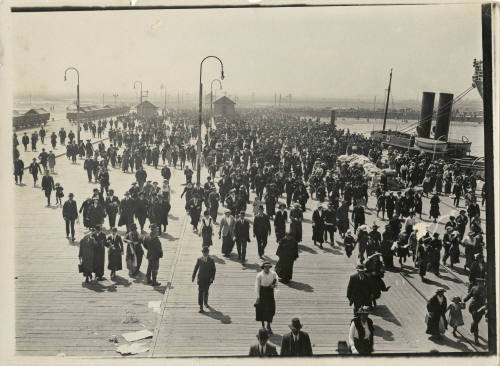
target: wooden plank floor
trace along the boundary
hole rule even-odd
[[[236,253],[229,259],[222,257],[220,240],[216,239],[210,254],[215,254],[217,273],[216,279],[210,290],[210,312],[203,314],[197,313],[197,286],[190,281],[196,258],[200,255],[201,240],[193,233],[187,232],[181,247],[170,292],[167,299],[152,353],[153,357],[174,356],[229,356],[246,355],[261,324],[255,321],[253,304],[255,300],[253,289],[256,274],[262,261],[258,259],[255,240],[249,243],[247,253],[248,263],[244,268],[237,261]],[[312,209],[317,203],[312,200],[305,215],[304,233],[299,258],[295,264],[293,281],[287,285],[280,284],[276,295],[277,313],[273,323],[274,334],[270,341],[280,348],[282,336],[289,331],[287,325],[292,317],[299,316],[312,341],[314,354],[335,354],[338,341],[346,340],[352,312],[345,297],[348,278],[354,271],[356,263],[355,254],[349,260],[340,247],[330,248],[327,244],[323,250],[313,245],[310,221]],[[470,333],[464,331],[465,337],[458,340],[446,337],[443,343],[437,344],[428,339],[424,323],[426,299],[434,292],[436,283],[411,285],[414,281],[398,274],[389,272],[386,277],[387,284],[392,286],[390,293],[384,294],[372,317],[375,323],[375,347],[377,352],[394,353],[439,351],[439,352],[482,351],[486,349],[471,346],[467,339],[471,339]],[[463,299],[466,286],[451,277],[444,282],[451,282],[448,297],[459,293]],[[273,232],[266,250],[267,258],[276,263],[276,245]],[[464,310],[465,328],[470,325],[470,318]],[[373,222],[375,214],[370,212],[367,219],[368,224]],[[444,231],[444,222],[436,225],[438,231]],[[486,328],[483,321],[481,335],[487,335]],[[446,212],[449,208],[446,201],[442,210]],[[373,207],[375,203],[371,199],[368,207]],[[429,209],[427,200],[423,209]]]
[[[116,356],[115,345],[108,341],[111,335],[117,335],[121,344],[125,342],[120,335],[125,332],[147,329],[154,330],[158,314],[147,306],[150,301],[161,302],[166,288],[184,224],[184,211],[180,203],[179,192],[175,195],[166,235],[161,238],[164,256],[160,263],[159,280],[163,286],[153,288],[145,284],[146,258],[141,267],[141,275],[135,279],[128,276],[123,256],[124,270],[118,272],[116,280],[109,281],[109,270],[105,271],[106,280],[97,284],[85,285],[77,269],[78,259],[78,242],[72,243],[66,239],[61,209],[54,206],[49,208],[45,207],[45,198],[39,187],[32,188],[31,176],[25,176],[27,186],[15,186],[16,207],[15,230],[16,254],[16,351],[22,355],[81,355]],[[55,182],[60,182],[65,189],[65,198],[72,191],[79,206],[98,184],[88,184],[82,161],[73,166],[65,157],[57,158]],[[111,186],[120,197],[135,179],[133,175],[123,173],[117,169],[110,169]],[[173,172],[172,182],[175,192],[184,180],[182,172],[178,170]],[[160,171],[147,167],[149,179],[162,182]],[[81,224],[77,228],[76,239],[80,239],[85,233]],[[109,227],[106,219],[105,228]]]
[[[154,330],[156,336],[146,341],[151,347],[148,357],[196,356],[227,356],[246,355],[260,325],[254,320],[254,281],[262,260],[258,259],[255,239],[248,245],[247,254],[248,264],[244,267],[234,259],[222,257],[220,240],[215,236],[211,253],[216,261],[217,277],[210,290],[211,312],[198,314],[197,285],[191,282],[191,275],[197,257],[201,255],[201,238],[192,232],[184,210],[184,200],[179,198],[185,181],[181,170],[175,170],[171,183],[174,193],[168,233],[161,238],[165,256],[160,263],[159,280],[163,286],[154,289],[144,283],[144,275],[137,279],[129,278],[126,270],[119,271],[117,281],[106,280],[96,285],[85,286],[77,269],[78,244],[66,240],[60,208],[46,208],[42,190],[31,188],[31,177],[25,176],[27,186],[15,186],[16,254],[16,349],[19,355],[42,355],[95,356],[116,357],[115,345],[107,340],[112,335],[117,335],[121,345],[125,340],[119,336],[125,332],[146,329]],[[299,316],[311,338],[314,354],[335,354],[338,340],[346,339],[352,312],[345,297],[348,278],[355,270],[355,257],[347,258],[340,247],[319,249],[312,244],[310,220],[315,201],[310,201],[304,226],[304,240],[300,247],[300,256],[295,265],[293,281],[289,285],[279,284],[276,295],[277,309],[271,341],[279,347],[283,335],[289,331],[287,325],[292,317]],[[423,322],[425,314],[425,300],[435,289],[436,283],[423,284],[409,270],[405,278],[398,273],[387,273],[385,280],[392,288],[389,293],[384,293],[374,314],[376,351],[394,353],[440,351],[476,351],[466,340],[453,340],[450,335],[442,345],[428,341]],[[73,166],[65,157],[57,159],[55,181],[64,185],[66,197],[72,191],[79,205],[97,185],[87,183],[82,160]],[[112,189],[121,197],[135,177],[113,168],[110,174]],[[466,285],[445,272],[440,282],[449,287],[448,298],[456,294],[464,296]],[[277,246],[273,232],[265,252],[269,260],[275,264]],[[446,215],[455,212],[450,199],[444,197],[441,211]],[[147,166],[148,178],[161,182],[160,171]],[[465,309],[464,316],[466,324],[462,329],[465,339],[471,337],[467,330],[471,321]],[[159,314],[148,308],[149,301],[162,302]],[[81,225],[77,225],[77,240],[84,235]],[[367,223],[373,223],[376,214],[367,215]],[[483,321],[480,333],[483,337],[487,335]],[[148,260],[143,260],[142,271],[146,270]],[[454,272],[459,279],[466,281],[463,275]],[[428,209],[428,200],[424,200],[424,211]],[[369,207],[374,207],[374,201],[369,201]],[[442,233],[442,223],[437,226]]]

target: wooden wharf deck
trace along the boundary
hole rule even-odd
[[[216,261],[217,276],[210,290],[210,312],[198,314],[197,284],[190,281],[196,259],[201,255],[201,238],[192,231],[184,210],[184,200],[180,198],[184,177],[181,170],[172,170],[172,208],[166,235],[162,236],[164,256],[160,262],[159,280],[163,284],[157,288],[146,285],[143,274],[137,280],[129,277],[123,260],[124,270],[120,271],[115,281],[106,280],[97,284],[85,285],[77,269],[78,242],[72,243],[65,238],[61,208],[45,208],[45,199],[39,188],[33,190],[31,176],[25,176],[26,186],[15,186],[15,230],[16,350],[18,355],[51,355],[117,357],[116,345],[108,340],[113,335],[118,336],[119,344],[126,342],[120,335],[125,332],[146,329],[154,331],[154,338],[143,341],[151,347],[149,352],[138,357],[217,356],[246,356],[260,325],[254,318],[254,280],[261,263],[257,255],[256,241],[252,238],[247,250],[248,263],[244,267],[236,261],[236,253],[230,258],[221,257],[221,241],[215,235],[211,253]],[[333,248],[326,244],[323,249],[313,246],[311,238],[311,214],[318,201],[311,200],[305,214],[304,231],[298,259],[295,264],[293,281],[287,285],[279,283],[276,295],[277,311],[273,325],[274,334],[269,341],[279,347],[292,317],[299,316],[312,341],[314,355],[337,354],[337,341],[346,341],[352,313],[346,298],[347,279],[355,270],[357,252],[349,259],[338,244]],[[403,274],[388,271],[384,279],[393,288],[378,301],[378,307],[371,316],[375,325],[375,351],[381,353],[485,351],[485,348],[470,345],[470,317],[466,309],[463,313],[466,325],[460,329],[464,338],[454,339],[450,333],[440,345],[430,341],[425,333],[425,303],[438,285],[448,287],[448,300],[455,294],[464,297],[467,289],[465,276],[451,269],[451,274],[443,268],[440,280],[429,274],[431,282],[423,284],[412,270],[410,258]],[[66,196],[72,191],[79,205],[97,185],[87,183],[82,160],[75,165],[63,157],[57,159],[55,181],[62,183]],[[123,173],[118,169],[110,169],[111,186],[120,197],[135,179],[132,174]],[[266,251],[267,259],[275,263],[277,246],[273,230]],[[449,198],[442,198],[442,213],[456,212]],[[148,179],[161,182],[160,171],[147,166]],[[367,213],[367,224],[374,222],[376,213],[373,209]],[[162,303],[158,313],[148,306],[149,302]],[[81,225],[77,225],[77,240],[85,234]],[[487,336],[484,319],[480,331],[482,338]],[[148,263],[145,258],[141,269],[144,274]],[[428,200],[424,200],[424,213],[428,208]],[[375,207],[372,198],[367,206]],[[438,231],[444,231],[442,222]]]

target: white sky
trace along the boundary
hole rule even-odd
[[[68,83],[62,80],[66,66],[76,66],[80,71],[82,93],[115,93],[133,95],[133,80],[142,80],[145,88],[159,93],[159,84],[166,83],[169,94],[180,90],[197,93],[200,60],[209,53],[219,56],[224,62],[226,77],[223,88],[232,94],[272,95],[278,93],[328,98],[381,96],[387,86],[389,70],[393,67],[393,95],[398,98],[414,99],[424,91],[460,93],[471,84],[473,58],[481,58],[481,28],[480,5],[428,5],[421,6],[336,7],[259,9],[111,11],[38,13],[13,13],[13,81],[16,94],[66,93],[74,95],[75,76],[70,74]],[[204,64],[205,91],[209,90],[211,80],[220,75],[218,62],[210,61]],[[469,93],[468,97],[480,99],[476,93]]]

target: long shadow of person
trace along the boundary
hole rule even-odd
[[[314,292],[314,288],[310,285],[305,283],[294,281],[293,280],[286,284],[285,285],[289,287],[300,291],[309,292]]]
[[[176,241],[180,239],[178,237],[174,237],[168,233],[165,232],[160,235],[161,238],[169,239],[167,240],[172,241]]]
[[[428,284],[438,286],[443,288],[447,290],[449,290],[449,287],[446,285],[442,283],[431,279],[427,277],[426,277],[424,282]]]
[[[232,322],[231,318],[230,316],[223,313],[210,306],[208,306],[209,311],[207,312],[203,312],[202,314],[216,320],[218,320],[223,324],[231,324]]]
[[[115,275],[114,279],[111,281],[113,281],[115,285],[126,287],[130,287],[131,283],[130,281],[118,275]]]
[[[107,286],[102,285],[100,282],[92,281],[89,283],[82,282],[82,287],[84,287],[90,290],[101,293],[101,292],[105,292],[107,290],[109,291]]]
[[[307,252],[313,254],[317,254],[317,251],[304,245],[300,244],[299,243],[298,248],[299,250]]]
[[[281,347],[283,337],[279,334],[273,333],[269,338],[270,343],[271,343],[279,347]]]
[[[453,348],[463,352],[474,352],[475,350],[466,343],[467,341],[465,338],[462,338],[458,341],[453,340],[445,336],[443,336],[439,339],[435,339],[432,341],[440,345],[445,345],[445,346]],[[462,340],[466,341],[466,342],[462,342]]]
[[[385,340],[388,341],[393,341],[394,339],[393,334],[391,331],[382,329],[380,326],[376,325],[374,325],[374,336],[381,337]]]
[[[221,258],[218,257],[214,255],[209,256],[213,259],[215,263],[220,264],[225,264],[225,261]]]
[[[373,311],[372,312],[372,316],[375,316],[380,317],[384,320],[388,322],[390,322],[400,327],[403,326],[391,311],[386,305],[377,305]]]
[[[254,263],[245,263],[243,267],[242,265],[242,269],[246,270],[247,269],[258,271],[260,271],[262,269],[260,264]]]
[[[143,272],[139,271],[138,273],[134,278],[133,282],[136,283],[140,283],[147,284],[147,280],[146,276]]]
[[[262,256],[266,259],[265,260],[269,262],[274,265],[277,263],[277,260],[273,259],[266,255]]]
[[[164,294],[166,290],[169,286],[170,282],[167,282],[167,285],[158,286],[154,286],[153,289],[161,294]]]
[[[325,247],[322,248],[323,251],[337,255],[342,255],[343,253],[343,252],[339,250],[334,248],[330,248],[325,246]]]

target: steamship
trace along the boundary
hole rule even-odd
[[[433,129],[433,139],[431,136],[431,130],[434,108],[435,93],[431,92],[423,92],[420,118],[418,122],[409,126],[400,131],[385,130],[385,124],[392,78],[392,70],[389,83],[386,107],[384,115],[384,126],[382,130],[372,131],[371,136],[372,139],[381,143],[383,147],[392,147],[399,150],[405,150],[411,153],[421,153],[432,154],[433,157],[458,159],[468,157],[471,150],[471,143],[465,135],[461,140],[448,138],[451,120],[453,104],[462,98],[473,89],[477,88],[482,98],[482,62],[475,59],[473,64],[474,68],[473,82],[472,86],[460,94],[455,99],[453,94],[445,93],[439,93],[439,99],[438,110],[436,116],[436,123]]]
[[[434,138],[431,138],[431,129],[433,116],[435,93],[431,92],[423,92],[420,120],[414,125],[406,127],[401,131],[385,130],[385,117],[384,121],[384,129],[377,131],[372,131],[371,138],[381,143],[383,147],[390,147],[412,153],[422,153],[432,155],[433,159],[441,158],[458,163],[460,167],[471,170],[484,179],[484,157],[470,156],[471,143],[465,135],[461,140],[457,140],[448,138],[453,104],[464,97],[467,93],[476,88],[483,99],[483,78],[482,61],[473,60],[474,72],[472,79],[472,86],[454,98],[454,94],[440,93],[439,97],[438,110],[436,116],[436,124],[432,130]],[[391,76],[388,91],[389,95],[392,78]]]

